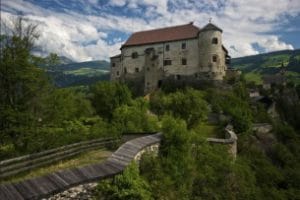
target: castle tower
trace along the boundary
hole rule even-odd
[[[222,29],[219,28],[213,24],[212,23],[208,23],[207,25],[200,30],[198,38],[199,52],[199,71],[205,73],[205,78],[211,79],[214,80],[222,80],[225,75],[226,66],[225,61],[225,59],[226,53],[222,45]]]
[[[155,90],[161,86],[162,82],[163,71],[161,67],[159,65],[159,61],[158,56],[154,48],[147,48],[145,51],[145,62],[144,71],[145,73],[144,94],[146,94]]]

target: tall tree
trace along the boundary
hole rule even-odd
[[[5,22],[1,21],[1,26],[5,32],[1,37],[0,43],[1,47],[0,52],[0,119],[1,140],[3,143],[7,139],[11,139],[16,142],[15,138],[23,131],[19,129],[25,124],[39,123],[39,111],[40,103],[39,99],[43,98],[43,93],[49,89],[48,81],[44,72],[32,64],[31,59],[31,51],[33,50],[35,41],[39,36],[37,25],[29,23],[24,18],[18,18],[14,20],[12,28],[8,26]]]

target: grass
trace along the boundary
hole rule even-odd
[[[260,74],[259,73],[249,72],[251,73],[246,73],[245,76],[246,81],[249,82],[253,82],[258,85],[261,84],[262,84],[262,78]]]
[[[110,156],[112,152],[102,149],[97,149],[99,150],[95,150],[83,153],[76,157],[66,160],[61,161],[57,163],[43,167],[38,168],[27,172],[21,173],[17,175],[10,177],[9,177],[4,180],[0,180],[0,183],[16,182],[48,174],[57,171],[64,169],[75,168],[73,167],[83,166],[100,162],[104,160]]]
[[[284,54],[280,55],[274,55],[267,58],[265,62],[264,62],[262,66],[265,67],[281,67],[281,64],[287,65],[289,62],[290,55]]]
[[[220,131],[219,132],[219,128],[218,126],[205,123],[201,123],[197,125],[194,129],[195,132],[203,137],[214,137],[218,136]]]

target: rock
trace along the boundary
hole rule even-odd
[[[93,199],[94,194],[97,183],[87,183],[89,184],[85,184],[74,187],[57,194],[54,195],[48,198],[44,198],[43,200],[82,200],[86,200]]]

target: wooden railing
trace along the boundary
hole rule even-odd
[[[81,167],[77,167],[75,168],[62,170],[42,176],[26,180],[16,183],[9,183],[0,185],[0,200],[16,200],[39,199],[45,198],[74,186],[86,183],[93,182],[114,176],[122,172],[131,161],[136,159],[140,156],[141,152],[145,152],[145,149],[154,149],[150,147],[157,148],[161,140],[161,133],[155,134],[137,138],[128,141],[122,145],[105,161],[98,163]]]
[[[103,138],[101,139],[96,139],[72,144],[53,149],[48,150],[41,152],[27,155],[15,158],[0,161],[0,179],[15,175],[19,173],[54,163],[64,159],[70,158],[81,153],[86,151],[100,148],[118,141],[114,138]]]

